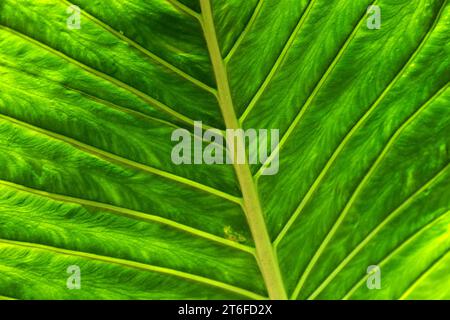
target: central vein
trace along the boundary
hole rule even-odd
[[[252,176],[248,163],[240,164],[236,160],[238,154],[245,154],[245,150],[238,150],[245,147],[243,135],[234,138],[242,141],[233,144],[239,148],[234,148],[234,168],[239,182],[243,197],[243,206],[250,229],[255,245],[257,261],[266,285],[270,298],[279,300],[287,298],[275,252],[268,233],[255,183]],[[202,15],[201,19],[206,40],[217,83],[219,105],[227,128],[236,130],[241,128],[237,119],[234,108],[227,73],[222,55],[220,51],[215,28],[210,0],[200,0]]]

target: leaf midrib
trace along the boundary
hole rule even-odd
[[[268,232],[255,182],[253,179],[250,168],[248,163],[242,164],[236,164],[237,153],[245,154],[242,134],[237,138],[242,143],[234,143],[242,149],[240,150],[234,150],[233,160],[235,172],[240,185],[243,198],[243,207],[247,220],[255,245],[257,261],[267,289],[270,298],[279,300],[288,298],[285,289],[275,251],[274,250]],[[226,127],[235,130],[242,129],[236,116],[224,59],[222,57],[216,33],[213,15],[210,0],[200,0],[200,4],[202,12],[202,25],[216,80],[218,91],[218,101]]]

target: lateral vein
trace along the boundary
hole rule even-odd
[[[297,297],[299,295],[300,291],[313,268],[327,246],[350,210],[354,202],[365,185],[370,179],[373,173],[377,170],[379,165],[384,159],[400,135],[419,115],[425,109],[447,89],[448,85],[447,84],[427,102],[418,109],[395,133],[388,142],[385,147],[367,173],[360,182],[343,210],[342,210],[337,219],[309,263],[298,283],[294,291],[293,296]]]
[[[417,48],[410,58],[396,76],[383,91],[377,99],[356,123],[340,143],[318,176],[313,183],[295,211],[275,240],[275,246],[277,246],[297,218],[301,213],[303,209],[317,189],[328,172],[344,148],[353,136],[356,133],[385,98],[387,94],[400,79],[417,56],[429,38],[437,23],[436,21],[435,23],[428,31],[424,38],[422,39]]]
[[[277,146],[263,164],[255,175],[258,180],[264,170],[264,167],[272,161],[276,155],[283,147],[304,115],[311,105],[320,90],[331,74],[343,55],[358,31],[360,26],[364,20],[365,14],[355,27],[350,35],[349,35],[344,44],[340,49],[332,62],[317,84],[305,103],[300,109],[300,111],[285,133]],[[375,5],[378,0],[377,0],[372,4]]]
[[[176,74],[191,82],[197,86],[213,94],[216,94],[216,90],[199,80],[192,76],[160,57],[153,53],[136,42],[113,28],[102,21],[101,20],[85,10],[81,10],[81,14],[108,32],[112,34],[116,37],[124,41],[145,55]],[[67,0],[58,0],[69,6],[74,4]]]
[[[4,180],[0,180],[0,184],[9,187],[25,192],[57,201],[76,204],[85,207],[89,207],[106,211],[113,214],[141,221],[162,224],[177,229],[195,236],[199,237],[242,251],[252,254],[254,254],[254,248],[244,245],[192,227],[168,219],[163,217],[112,205],[96,201],[88,200],[59,194],[51,193]]]
[[[316,0],[311,0],[302,15],[294,30],[291,34],[283,49],[281,53],[278,57],[276,61],[271,70],[258,90],[246,108],[239,121],[242,125],[248,115],[253,109],[269,85],[283,63],[292,46],[296,39],[297,34],[301,29],[309,15]]]
[[[435,224],[440,220],[446,218],[450,211],[447,212],[437,217],[426,224],[415,232],[408,238],[396,248],[381,260],[381,262],[377,264],[380,268],[382,267],[396,254],[409,244],[411,243],[419,236],[429,228]],[[367,279],[368,275],[365,275],[363,278],[354,284],[341,300],[348,300],[354,293]]]
[[[262,6],[265,0],[259,0],[257,6],[256,6],[250,19],[237,39],[228,53],[224,59],[224,63],[227,64],[240,46],[245,37],[251,28],[253,26],[261,11]]]
[[[179,1],[175,0],[165,0],[167,1],[177,8],[179,10],[189,15],[190,15],[198,20],[201,20],[201,15],[197,12],[193,10],[187,6],[183,4]]]
[[[109,108],[114,109],[123,113],[133,116],[133,117],[145,119],[149,121],[154,121],[166,125],[175,129],[182,128],[175,124],[162,119],[151,116],[136,110],[131,109],[123,106],[118,105],[114,103],[95,96],[63,84],[52,80],[45,79],[56,84],[67,90],[81,95],[91,101],[102,105]],[[33,92],[24,90],[24,89],[6,84],[7,83],[0,83],[0,87],[1,86],[16,90],[26,95],[35,97],[46,100],[54,100],[42,95],[37,94]],[[23,70],[17,69],[8,65],[0,63],[0,66],[5,66],[8,68],[12,68],[18,72],[24,72]],[[62,99],[55,98],[64,102],[66,102]],[[4,62],[1,58],[0,62]],[[30,73],[31,76],[35,74]]]
[[[153,174],[191,187],[222,198],[240,205],[241,203],[241,199],[232,195],[189,179],[158,169],[133,161],[103,150],[96,148],[60,134],[49,131],[32,125],[8,116],[0,114],[0,119],[2,119],[36,132],[43,134],[51,138],[70,144],[78,149],[86,152],[91,155],[104,159],[108,161],[121,164],[126,166]]]
[[[268,299],[256,293],[226,283],[181,271],[169,268],[156,266],[133,261],[90,253],[59,248],[46,245],[4,239],[0,239],[0,242],[7,245],[45,251],[91,260],[112,264],[144,271],[154,272],[176,277],[214,287],[237,294],[253,299]]]
[[[411,284],[409,288],[405,290],[405,292],[400,296],[399,300],[405,300],[410,293],[414,291],[414,290],[419,284],[422,281],[445,259],[446,259],[449,254],[450,254],[450,250],[447,250],[444,254],[437,259],[432,265],[427,268],[425,272]]]
[[[408,198],[394,210],[385,217],[382,222],[366,235],[364,239],[348,254],[330,274],[317,288],[307,299],[315,299],[340,272],[369,242],[388,224],[402,213],[405,208],[409,205],[419,196],[427,189],[433,185],[448,169],[450,166],[449,164],[441,170],[431,179],[421,187]]]
[[[133,117],[145,119],[149,121],[153,121],[158,122],[174,129],[185,129],[180,126],[171,122],[145,114],[145,113],[122,106],[116,104],[110,101],[105,100],[91,95],[87,93],[71,87],[49,79],[45,78],[47,80],[51,82],[55,83],[68,90],[74,92],[83,96],[89,100],[126,114],[133,116]],[[39,95],[29,91],[26,91],[20,88],[8,85],[4,83],[0,83],[0,86],[4,86],[21,92],[25,95],[29,95],[37,97],[43,99],[48,100],[52,100],[47,97]],[[199,137],[188,131],[193,139],[204,141],[211,144],[211,141],[207,140],[203,137]],[[224,149],[224,147],[216,142],[213,142],[214,145],[219,148]],[[24,72],[23,70],[17,69],[8,65],[5,67],[12,68],[15,70],[20,72]],[[222,131],[218,130],[218,132],[223,135]],[[1,62],[0,66],[5,66]],[[64,103],[66,101],[60,100]],[[0,62],[4,61],[0,59]]]
[[[190,125],[190,126],[194,126],[194,120],[172,109],[163,103],[156,99],[147,95],[147,94],[123,82],[99,71],[84,64],[68,56],[63,53],[21,33],[6,26],[0,24],[0,29],[2,29],[33,44],[38,46],[47,51],[71,63],[86,71],[115,85],[120,88],[133,94],[143,101],[176,118],[181,121]]]

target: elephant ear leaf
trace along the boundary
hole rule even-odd
[[[338,0],[110,0],[0,0],[0,292],[1,298],[30,299],[450,299],[450,108],[450,6],[447,0]],[[177,165],[172,159],[177,131],[190,143],[193,158],[199,155],[196,149],[210,146],[210,141],[195,132],[199,124],[220,134],[233,130],[270,130],[279,134],[268,156],[257,163],[207,164],[201,160]]]

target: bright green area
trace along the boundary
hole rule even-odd
[[[382,28],[374,31],[366,27],[368,0],[201,0],[211,6],[216,38],[211,36],[198,0],[26,0],[1,0],[0,13],[0,299],[261,299],[270,297],[267,285],[272,279],[291,299],[450,299],[450,5],[447,0],[376,0],[382,11]],[[242,179],[242,173],[231,165],[176,165],[171,162],[172,130],[182,127],[192,131],[193,121],[201,121],[208,126],[226,130],[230,105],[243,128],[280,128],[280,172],[273,176],[261,176],[261,165],[251,165],[252,179]],[[277,256],[276,268],[261,266],[260,243],[264,236],[250,232],[266,228]],[[368,290],[366,269],[372,264],[381,267],[381,290]],[[67,29],[68,7],[73,4],[82,8],[80,31]],[[81,290],[69,290],[66,285],[68,266],[81,267]],[[249,204],[263,215],[264,223],[255,229]],[[260,200],[247,190],[240,191],[241,182],[258,191]],[[230,89],[231,99],[220,99],[224,87]],[[225,68],[228,78],[217,74],[218,66]],[[270,272],[281,271],[281,284]]]

